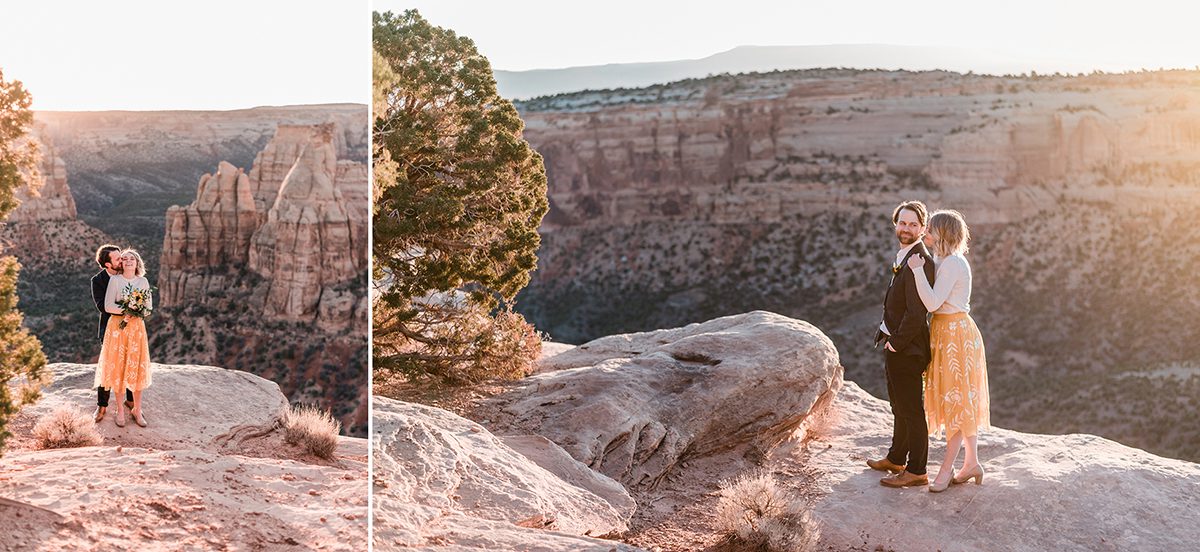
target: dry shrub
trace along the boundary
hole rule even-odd
[[[284,438],[287,443],[300,446],[311,454],[324,459],[332,459],[336,450],[341,427],[339,422],[334,419],[328,411],[322,410],[314,405],[295,405],[286,415],[283,423],[284,429]]]
[[[66,448],[101,445],[103,439],[96,429],[94,420],[88,415],[76,409],[66,406],[61,406],[38,420],[33,429],[33,434],[38,447],[42,449]]]
[[[773,551],[784,552],[797,552],[815,549],[818,535],[809,513],[803,502],[781,487],[773,475],[765,472],[750,472],[720,483],[719,497],[716,512],[717,526],[722,532],[741,541]]]

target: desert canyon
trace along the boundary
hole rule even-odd
[[[137,247],[144,257],[159,306],[150,322],[151,356],[155,362],[210,365],[248,371],[276,382],[291,402],[314,403],[333,410],[346,434],[366,437],[366,281],[367,189],[365,109],[361,104],[259,108],[224,112],[38,112],[36,119],[45,183],[37,193],[19,190],[24,203],[11,215],[0,235],[23,266],[18,290],[27,324],[41,340],[50,361],[91,362],[100,348],[94,337],[95,313],[85,282],[97,270],[91,256],[99,243],[110,242]]]
[[[880,398],[885,392],[881,360],[870,345],[895,249],[890,212],[902,200],[921,199],[934,208],[958,208],[972,226],[973,314],[985,336],[993,394],[993,420],[1001,426],[1035,433],[1092,433],[1161,455],[1200,462],[1200,433],[1190,419],[1200,406],[1200,345],[1191,329],[1200,324],[1200,229],[1186,222],[1200,213],[1200,71],[1008,77],[951,73],[828,69],[717,76],[645,88],[579,92],[519,102],[528,140],[546,159],[551,210],[542,224],[538,268],[516,307],[555,341],[577,344],[606,335],[663,328],[759,309],[809,321],[826,333],[838,348],[848,378]]]
[[[533,376],[436,392],[405,390],[376,398],[372,451],[376,550],[684,551],[739,552],[759,549],[724,536],[718,522],[720,482],[753,473],[770,475],[805,513],[789,531],[809,550],[1115,551],[1184,549],[1200,539],[1188,514],[1200,506],[1200,435],[1191,419],[1200,406],[1200,348],[1191,331],[1200,321],[1200,286],[1195,285],[1200,233],[1188,220],[1200,212],[1200,71],[1172,71],[1066,76],[994,76],[941,72],[821,69],[717,76],[643,88],[580,91],[518,102],[528,141],[545,157],[551,209],[542,224],[538,268],[515,307],[550,337]],[[880,355],[870,347],[895,249],[890,211],[907,198],[962,211],[972,226],[973,312],[986,340],[994,427],[980,436],[979,451],[988,475],[982,485],[958,485],[941,494],[883,488],[864,461],[886,450],[892,430]],[[932,439],[930,469],[936,471],[944,440]]]

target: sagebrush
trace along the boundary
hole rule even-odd
[[[38,447],[42,449],[68,448],[100,445],[104,440],[96,429],[93,419],[88,415],[74,408],[66,406],[61,406],[40,418],[33,428],[33,435]]]
[[[776,552],[797,552],[814,550],[817,539],[817,531],[805,503],[778,483],[775,477],[767,472],[755,471],[721,482],[716,511],[717,528],[730,537]]]
[[[325,459],[333,459],[338,443],[338,437],[341,427],[339,422],[333,418],[329,412],[313,405],[295,405],[286,415],[284,419],[284,436],[287,443],[299,446],[312,455]]]

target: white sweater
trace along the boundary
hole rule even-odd
[[[122,292],[126,286],[132,284],[133,287],[146,290],[150,290],[150,285],[144,276],[139,276],[132,279],[127,279],[121,274],[117,274],[110,277],[106,292],[104,305],[107,312],[116,315],[124,315],[124,309],[115,302],[123,297]],[[148,305],[152,308],[153,303],[151,298]]]
[[[955,254],[942,259],[935,259],[936,272],[935,285],[931,287],[923,270],[914,270],[918,293],[927,310],[936,314],[950,314],[968,312],[972,281],[972,276],[969,262],[960,254]]]

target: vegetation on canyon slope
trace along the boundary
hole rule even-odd
[[[373,278],[382,285],[374,304],[373,356],[377,377],[396,376],[460,384],[488,376],[517,376],[525,373],[540,350],[540,339],[523,317],[511,311],[512,300],[530,279],[540,241],[537,229],[548,208],[544,162],[522,137],[523,123],[512,103],[498,96],[490,65],[468,38],[429,24],[414,9],[398,15],[374,13],[375,87],[373,223]]]
[[[679,326],[759,308],[813,322],[835,341],[848,377],[879,397],[886,396],[881,357],[870,347],[895,243],[887,215],[900,199],[925,199],[940,207],[971,200],[977,213],[990,215],[1007,209],[999,192],[1020,185],[1037,209],[972,222],[977,238],[970,257],[975,274],[972,308],[987,344],[994,424],[1035,433],[1093,433],[1162,455],[1200,462],[1200,437],[1189,417],[1200,405],[1200,346],[1192,331],[1200,321],[1200,289],[1194,276],[1200,256],[1200,235],[1191,221],[1200,213],[1193,147],[1196,72],[1169,71],[1053,78],[992,77],[939,73],[807,71],[716,77],[704,83],[714,96],[711,110],[703,87],[688,81],[633,91],[583,92],[524,105],[531,141],[546,157],[554,206],[538,253],[540,266],[529,286],[518,297],[518,310],[556,341],[579,343],[607,335]],[[754,157],[741,158],[725,183],[715,169],[688,172],[662,160],[684,159],[679,165],[702,164],[730,141],[717,134],[744,121],[738,114],[759,112],[792,118],[739,135]],[[1053,128],[1095,141],[1094,157],[1067,159],[1081,150],[1023,145],[1055,138],[1043,121],[1063,121]],[[821,204],[774,209],[791,185]],[[1049,162],[1070,164],[1061,175],[1024,165],[1035,150]],[[833,96],[821,91],[836,86],[869,92]],[[964,163],[967,172],[946,178],[948,161]],[[689,158],[666,135],[697,146]],[[996,149],[1000,170],[979,163]],[[891,126],[876,125],[864,113],[886,118]],[[655,141],[628,120],[657,132]],[[1025,147],[1014,162],[1006,147]],[[970,187],[994,177],[992,189]],[[691,115],[676,125],[673,112]],[[887,94],[872,95],[873,86],[886,87]],[[1129,98],[1154,102],[1144,108]]]

